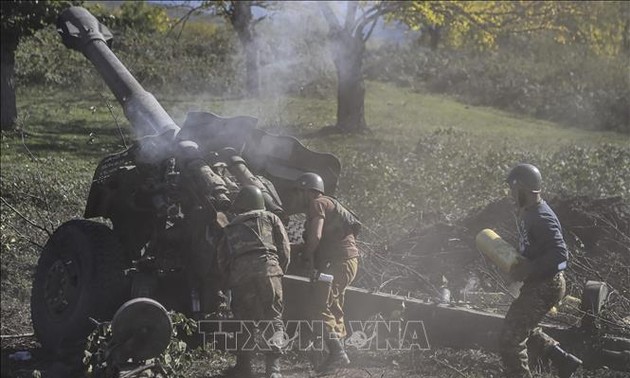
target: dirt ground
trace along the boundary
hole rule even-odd
[[[349,351],[351,365],[347,368],[341,369],[334,374],[318,375],[313,371],[309,356],[302,353],[289,353],[283,358],[282,365],[283,378],[333,377],[348,378],[396,378],[400,377],[419,378],[454,378],[458,377],[477,378],[492,378],[501,377],[500,362],[497,355],[479,350],[457,350],[445,348],[435,350],[400,352],[381,352]],[[16,349],[2,349],[2,377],[30,378],[38,376],[32,372],[37,369],[45,378],[52,365],[37,347],[31,350],[34,359],[22,362],[8,360],[8,355]],[[228,355],[222,354],[210,358],[196,360],[186,370],[186,377],[205,378],[213,378],[226,377],[222,374],[235,360]],[[575,378],[593,378],[597,377],[616,378],[627,377],[627,373],[615,372],[601,369],[596,371],[578,371]],[[263,355],[258,355],[255,364],[257,377],[264,378]],[[534,370],[535,377],[555,377],[553,371]],[[149,373],[134,377],[157,377]],[[61,375],[60,377],[72,378],[72,376]]]

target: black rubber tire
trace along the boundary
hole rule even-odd
[[[56,351],[63,346],[85,339],[96,327],[89,317],[99,321],[109,321],[117,309],[130,297],[130,281],[124,276],[124,270],[130,266],[121,245],[110,228],[103,224],[86,220],[79,219],[64,223],[53,234],[45,246],[38,262],[33,283],[31,299],[31,314],[35,335],[45,349]]]

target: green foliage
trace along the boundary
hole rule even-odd
[[[65,85],[70,86],[74,83],[87,81],[90,76],[97,74],[95,69],[89,67],[85,57],[64,47],[54,27],[50,26],[38,32],[31,38],[23,39],[16,52],[16,79],[18,87],[25,85]]]
[[[150,5],[145,1],[132,1],[130,2],[124,2],[121,6],[114,9],[106,8],[100,4],[89,4],[87,9],[98,18],[100,22],[106,25],[110,30],[114,30],[118,32],[124,32],[130,30],[140,33],[166,33],[172,26],[173,22],[168,15],[166,9],[162,7]]]
[[[545,196],[585,195],[594,198],[621,195],[630,198],[630,152],[629,148],[608,144],[588,146],[567,145],[554,152],[536,152],[500,145],[486,144],[478,135],[452,128],[440,128],[432,132],[422,132],[415,134],[418,141],[416,148],[401,155],[374,146],[370,151],[355,150],[335,144],[331,146],[349,169],[345,169],[340,186],[341,196],[351,205],[375,234],[366,234],[368,241],[386,244],[418,227],[438,221],[450,222],[461,218],[471,210],[504,196],[503,187],[506,171],[519,162],[529,162],[539,166],[545,177]]]
[[[83,363],[89,371],[94,371],[103,368],[101,365],[106,361],[107,355],[107,346],[112,336],[112,332],[110,323],[99,323],[92,333],[88,336],[84,352]]]
[[[388,19],[401,20],[414,30],[423,30],[426,35],[430,28],[446,51],[431,54],[415,47],[403,51],[391,47],[373,55],[377,59],[368,60],[367,69],[371,76],[404,83],[442,93],[454,94],[468,103],[488,105],[573,125],[630,132],[630,77],[627,70],[628,54],[630,50],[630,6],[625,2],[568,1],[564,2],[478,1],[414,1],[407,2],[394,12],[387,15]],[[432,49],[438,46],[435,40]]]
[[[366,60],[366,73],[368,78],[394,82],[420,90],[452,95],[469,104],[491,106],[519,113],[581,127],[630,132],[630,116],[627,110],[630,106],[630,78],[627,74],[627,60],[623,57],[606,57],[590,54],[586,47],[559,45],[548,37],[541,36],[537,38],[512,38],[503,40],[497,51],[480,54],[468,51],[444,49],[433,51],[413,46],[405,47],[388,46],[371,50]]]
[[[19,38],[28,36],[49,24],[53,24],[55,21],[59,12],[63,9],[72,5],[79,5],[83,1],[33,1],[11,0],[2,2],[2,11],[0,15],[0,23],[3,40],[9,35]]]
[[[574,45],[584,45],[597,54],[607,56],[616,56],[630,53],[630,7],[626,1],[572,1],[561,3],[558,22],[566,28],[567,33],[557,40],[563,44]]]
[[[188,318],[183,314],[171,311],[169,314],[173,327],[173,332],[171,340],[169,344],[162,354],[153,362],[155,367],[151,370],[165,374],[169,377],[187,377],[193,361],[203,355],[202,351],[189,351],[187,344],[178,337],[178,332],[182,332],[189,336],[193,334],[197,329],[197,323],[192,319]],[[89,371],[96,373],[104,373],[108,367],[106,363],[108,354],[109,343],[111,342],[112,334],[111,324],[107,322],[105,323],[100,323],[88,337],[83,362],[87,366]]]
[[[184,340],[198,332],[198,328],[197,323],[194,319],[188,318],[183,314],[171,311],[169,313],[174,329],[173,336],[167,348],[158,359],[158,363],[162,368],[168,377],[182,378],[192,376],[200,370],[205,373],[216,373],[224,369],[227,363],[226,353],[211,350],[204,347],[199,347],[195,349],[190,349]]]
[[[221,27],[191,24],[179,37],[175,34],[160,34],[139,32],[129,29],[114,39],[113,51],[143,86],[152,91],[169,88],[177,92],[237,93],[241,86],[237,73],[241,63],[235,57],[237,44],[231,32]],[[37,33],[31,38],[25,39],[16,52],[16,77],[19,85],[38,85],[87,90],[108,93],[99,74],[83,55],[64,47],[54,28],[50,27]]]
[[[169,313],[173,326],[173,333],[171,341],[164,352],[160,356],[158,360],[161,367],[163,367],[169,377],[184,377],[186,368],[192,363],[192,356],[189,352],[187,344],[178,337],[178,333],[182,333],[188,336],[192,335],[197,329],[197,323],[192,319],[188,318],[183,314],[171,311]]]
[[[494,48],[500,39],[510,35],[523,35],[530,36],[543,31],[551,34],[558,43],[576,45],[583,44],[596,53],[610,55],[630,52],[630,7],[623,1],[600,2],[596,1],[565,1],[561,2],[525,1],[411,1],[403,3],[398,9],[386,15],[388,19],[399,19],[415,31],[429,26],[439,29],[445,45],[453,47],[470,46],[477,48]]]

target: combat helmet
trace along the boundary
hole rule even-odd
[[[239,212],[239,211],[260,210],[264,210],[265,208],[263,195],[261,191],[258,187],[251,185],[247,185],[242,187],[233,202],[232,207],[233,210]]]
[[[302,175],[296,180],[296,187],[301,189],[314,190],[319,192],[323,194],[324,192],[324,182],[322,178],[318,174],[309,172]]]
[[[506,182],[512,187],[520,188],[533,193],[540,193],[542,185],[542,177],[538,168],[532,164],[521,163],[512,168],[507,177]]]
[[[200,153],[198,144],[192,141],[185,140],[177,142],[177,148],[176,152],[178,157],[186,161],[189,161],[201,158],[201,154]]]

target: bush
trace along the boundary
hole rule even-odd
[[[497,50],[483,53],[460,50],[447,50],[433,51],[415,46],[408,47],[386,46],[370,51],[366,60],[366,77],[377,80],[392,81],[422,90],[453,95],[465,102],[475,105],[491,106],[514,112],[571,125],[594,129],[611,130],[630,133],[630,78],[627,74],[627,56],[607,57],[594,55],[582,46],[563,46],[542,37],[534,40],[521,40],[512,38]]]
[[[630,196],[630,149],[610,144],[594,144],[590,146],[568,145],[553,151],[526,150],[484,142],[479,136],[453,128],[442,128],[435,131],[420,133],[415,151],[404,153],[390,151],[375,145],[365,151],[336,145],[333,152],[348,166],[361,168],[344,170],[340,182],[339,192],[343,194],[343,200],[361,216],[367,228],[375,230],[376,234],[366,233],[361,239],[372,242],[385,244],[421,226],[439,222],[451,222],[462,218],[472,210],[505,196],[505,175],[511,167],[520,162],[528,162],[538,166],[544,176],[544,198],[583,196],[594,198],[621,196],[627,200]]]
[[[112,50],[142,85],[151,91],[172,89],[179,92],[220,94],[238,93],[242,87],[239,73],[241,65],[238,56],[237,43],[230,29],[214,27],[210,28],[193,28],[189,34],[186,28],[179,38],[176,33],[145,33],[128,29],[114,40]],[[79,53],[65,48],[53,27],[48,27],[35,34],[33,37],[24,39],[20,44],[16,53],[16,77],[18,86],[53,86],[57,89],[68,89],[77,90],[93,88],[102,89],[103,81],[89,61]]]

